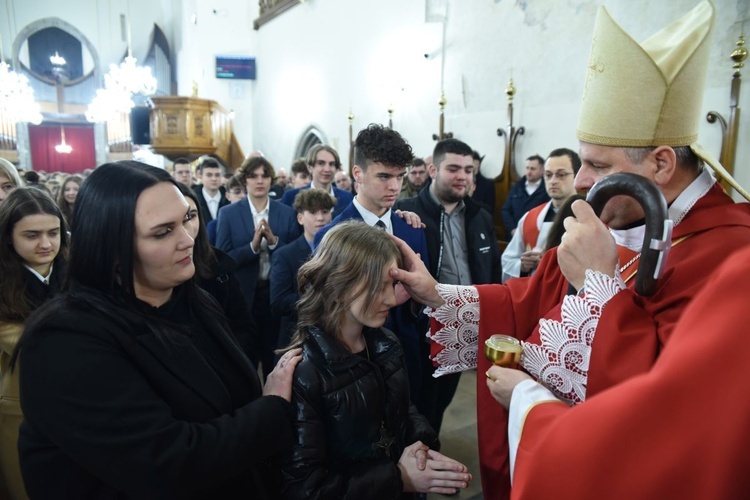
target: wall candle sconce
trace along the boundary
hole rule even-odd
[[[508,85],[505,90],[508,102],[508,111],[509,123],[505,129],[497,128],[497,135],[504,139],[505,147],[504,163],[500,175],[495,178],[495,184],[496,198],[498,201],[498,206],[502,206],[506,200],[512,186],[518,179],[515,162],[515,147],[518,136],[525,134],[525,129],[523,126],[516,129],[513,123],[513,101],[516,90],[511,76]],[[500,216],[500,212],[496,210],[494,214],[495,226],[498,236],[505,235],[506,240],[510,240],[510,234],[505,234],[506,232]]]
[[[440,108],[439,125],[439,133],[432,135],[433,140],[437,141],[441,141],[445,139],[453,138],[453,132],[444,132],[444,127],[445,123],[444,114],[445,107],[447,103],[447,100],[445,96],[444,91],[441,91],[441,96],[438,102]]]
[[[731,53],[730,58],[734,63],[730,94],[730,108],[728,121],[718,111],[711,111],[707,114],[706,118],[709,123],[719,123],[722,130],[722,145],[719,160],[731,177],[734,173],[734,168],[738,137],[738,131],[740,120],[740,111],[739,104],[741,81],[741,70],[748,55],[748,51],[745,47],[745,34],[739,36],[736,44],[737,48]],[[722,179],[721,182],[725,189],[733,187],[742,194],[742,190],[731,184],[735,179]]]
[[[504,138],[505,146],[505,153],[503,169],[500,175],[500,179],[506,179],[509,184],[513,182],[518,178],[516,170],[515,159],[515,147],[517,139],[519,135],[524,135],[525,129],[523,126],[516,129],[513,123],[513,101],[516,90],[511,77],[507,86],[505,92],[508,97],[508,113],[509,121],[507,129],[497,128],[497,135]]]

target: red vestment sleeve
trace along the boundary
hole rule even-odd
[[[532,277],[511,279],[504,285],[490,285],[476,286],[480,296],[480,315],[477,371],[482,375],[477,377],[477,414],[480,467],[484,498],[488,500],[503,500],[510,497],[510,475],[507,440],[507,411],[493,399],[486,385],[486,379],[482,374],[492,366],[483,354],[484,341],[494,334],[504,334],[513,336],[521,340],[527,339],[538,326],[539,319],[561,302],[567,290],[568,284],[557,267],[556,249],[545,253],[538,270]]]
[[[686,219],[675,232],[675,240],[689,233],[689,238],[671,249],[668,259],[668,269],[659,280],[656,292],[650,297],[640,297],[633,291],[632,286],[612,298],[603,309],[592,345],[586,392],[587,398],[633,376],[649,371],[664,345],[668,343],[676,324],[690,301],[700,292],[711,275],[711,271],[728,258],[733,252],[750,244],[750,232],[747,227],[739,224],[730,224],[733,219],[731,212],[714,214],[727,224],[707,231],[700,228],[695,221]],[[747,204],[738,204],[745,206],[735,208],[747,210]]]
[[[750,496],[750,455],[746,452],[750,438],[750,398],[745,397],[750,370],[747,358],[750,351],[750,338],[747,334],[747,299],[750,295],[750,247],[731,256],[688,307],[674,329],[670,340],[650,370],[588,398],[584,404],[570,408],[554,404],[539,404],[529,411],[523,428],[515,466],[513,498],[520,499],[621,499],[645,498],[716,499],[746,498]]]

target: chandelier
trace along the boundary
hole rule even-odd
[[[85,114],[88,121],[93,122],[106,122],[117,118],[119,114],[129,113],[134,106],[132,96],[136,94],[153,95],[157,89],[157,80],[152,74],[150,67],[137,65],[137,59],[132,56],[130,33],[130,25],[128,20],[127,27],[128,54],[120,65],[110,64],[110,70],[104,77],[105,82],[104,89],[98,89],[96,95],[89,106]]]
[[[38,104],[34,98],[34,92],[30,85],[27,77],[23,75],[10,70],[10,66],[3,60],[0,60],[0,114],[6,117],[11,123],[24,122],[28,122],[37,125],[41,123],[43,118]]]
[[[70,154],[72,151],[72,146],[65,142],[65,134],[63,125],[61,123],[61,143],[55,146],[56,152],[62,154]]]

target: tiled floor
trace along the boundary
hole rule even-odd
[[[477,446],[476,403],[476,371],[470,371],[462,374],[461,379],[455,397],[445,413],[440,438],[442,447],[441,452],[463,463],[468,467],[474,478],[469,487],[458,494],[450,497],[436,494],[427,494],[428,500],[443,500],[447,499],[476,500],[482,499]]]

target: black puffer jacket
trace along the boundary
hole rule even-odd
[[[384,329],[365,329],[368,355],[350,353],[338,340],[312,327],[303,346],[303,359],[295,369],[293,403],[295,407],[295,444],[283,467],[283,498],[316,499],[389,499],[402,497],[403,485],[397,463],[405,447],[418,440],[435,449],[438,445],[437,435],[409,401],[409,386],[400,343],[393,333]],[[381,446],[390,440],[390,446]]]

